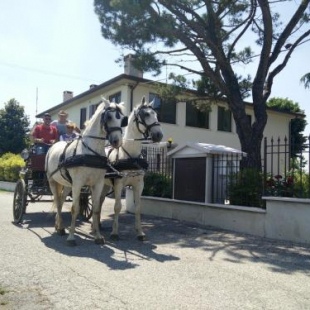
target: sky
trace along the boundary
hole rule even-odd
[[[94,11],[93,0],[0,0],[0,7],[1,16],[0,21],[0,109],[4,107],[5,103],[14,98],[23,106],[32,123],[35,121],[35,115],[62,102],[63,91],[71,91],[76,95],[88,90],[91,84],[100,84],[124,72],[122,63],[115,62],[124,52],[121,48],[114,46],[102,37],[98,18]],[[304,110],[309,124],[303,134],[310,135],[310,90],[305,88],[300,82],[301,76],[310,71],[310,43],[303,45],[293,53],[289,63],[281,74],[275,78],[271,97],[287,98],[299,104],[300,108]],[[240,66],[240,72],[247,73],[248,68]],[[156,79],[150,74],[143,77],[151,79]],[[161,76],[155,80],[165,78]]]

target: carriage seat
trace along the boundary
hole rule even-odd
[[[46,154],[42,154],[38,155],[36,154],[32,154],[28,163],[30,169],[32,169],[34,171],[44,171],[45,169],[45,160]]]

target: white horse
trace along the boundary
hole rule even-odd
[[[128,125],[125,131],[122,146],[118,149],[113,149],[108,152],[108,159],[112,166],[118,171],[122,177],[113,179],[105,178],[105,184],[101,199],[103,203],[105,197],[112,187],[114,188],[115,199],[114,210],[113,230],[110,237],[115,240],[119,239],[118,233],[119,225],[119,214],[122,208],[121,199],[122,189],[126,186],[132,186],[135,205],[135,227],[138,240],[145,240],[145,235],[142,229],[141,222],[141,196],[144,186],[144,176],[147,163],[142,157],[141,153],[142,145],[142,141],[149,138],[154,142],[160,142],[164,136],[160,125],[158,121],[156,112],[152,107],[152,103],[146,103],[143,97],[141,104],[134,109],[128,119]]]
[[[100,233],[98,219],[101,208],[100,199],[104,184],[104,178],[108,165],[107,159],[105,151],[106,139],[115,148],[121,147],[122,141],[122,127],[127,126],[128,117],[123,114],[125,109],[124,104],[119,104],[111,103],[107,100],[103,98],[103,102],[99,105],[94,114],[87,124],[85,129],[80,138],[69,144],[64,141],[60,141],[54,144],[49,150],[46,157],[45,168],[51,191],[54,197],[54,204],[57,208],[55,224],[56,231],[61,235],[65,234],[65,231],[61,212],[63,203],[70,190],[72,190],[72,218],[67,241],[68,245],[76,245],[74,234],[75,232],[76,219],[79,213],[80,205],[79,199],[82,186],[90,186],[93,211],[93,224],[96,243],[101,244],[105,242],[103,237]]]

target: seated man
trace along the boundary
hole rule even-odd
[[[51,118],[50,114],[46,113],[45,114],[43,120],[43,124],[36,125],[32,133],[33,142],[35,143],[36,147],[36,153],[37,155],[42,154],[46,154],[50,146],[56,142],[58,138],[58,132],[56,127],[52,126],[51,125]]]
[[[62,110],[58,112],[58,120],[55,120],[51,122],[51,125],[55,126],[57,128],[59,137],[60,139],[60,136],[66,134],[66,125],[70,123],[72,123],[68,118],[68,114],[66,111]],[[80,133],[80,129],[75,125],[74,131],[77,133]]]

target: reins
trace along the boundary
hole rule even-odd
[[[104,127],[106,133],[106,137],[102,137],[91,135],[79,136],[76,142],[76,145],[72,155],[66,158],[66,151],[68,147],[72,142],[67,144],[63,151],[63,152],[59,159],[59,163],[57,169],[51,173],[51,176],[59,170],[63,178],[72,183],[71,177],[67,168],[79,166],[96,167],[100,169],[106,169],[108,168],[114,171],[120,173],[115,170],[109,162],[106,154],[102,155],[91,147],[85,142],[85,138],[89,138],[104,141],[108,140],[111,133],[115,131],[120,131],[122,135],[122,127],[127,126],[128,118],[124,116],[121,123],[121,127],[108,127],[107,123],[109,119],[107,112],[116,112],[116,118],[120,119],[122,114],[120,108],[108,108],[102,113],[100,122],[102,127]],[[82,153],[82,154],[77,155],[77,148],[80,141],[83,147],[90,151],[94,155],[86,154]],[[62,173],[62,169],[64,169],[64,174]]]

